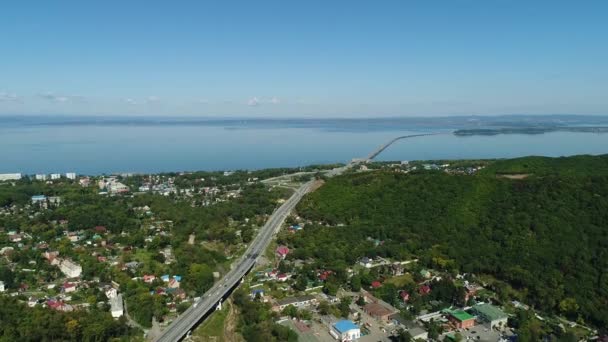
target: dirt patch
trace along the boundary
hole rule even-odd
[[[294,324],[300,332],[305,333],[310,332],[311,330],[309,326],[308,326],[304,323],[300,321],[293,321]]]
[[[324,184],[324,180],[319,179],[314,182],[311,187],[310,192],[314,192],[315,191],[319,188]]]
[[[504,178],[518,180],[524,179],[530,176],[530,174],[504,174],[500,175],[497,175],[497,178]]]
[[[244,341],[242,337],[238,334],[237,330],[237,326],[238,312],[235,306],[230,299],[225,303],[229,305],[229,311],[225,320],[224,325],[224,337],[226,341],[233,341],[237,342]]]

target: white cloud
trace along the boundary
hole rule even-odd
[[[265,97],[260,98],[256,97],[252,97],[248,100],[247,104],[250,106],[256,106],[264,104],[271,104],[276,105],[281,103],[280,99],[276,97],[268,98],[263,98]]]
[[[20,97],[18,96],[14,93],[0,92],[0,102],[20,102]]]
[[[84,96],[70,95],[58,95],[51,92],[44,92],[46,93],[42,93],[38,94],[38,96],[46,100],[53,102],[60,103],[64,103],[77,101],[84,100]]]
[[[159,102],[159,98],[156,96],[148,96],[146,100],[147,103],[152,103]]]
[[[123,101],[124,102],[130,105],[135,105],[139,103],[135,100],[131,98],[124,98]]]

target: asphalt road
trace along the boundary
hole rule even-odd
[[[155,341],[160,342],[169,342],[178,341],[185,337],[202,318],[211,311],[215,309],[219,302],[230,293],[231,289],[236,286],[253,267],[259,255],[263,253],[272,239],[275,233],[279,230],[285,219],[301,199],[310,189],[313,181],[309,181],[303,185],[285,202],[273,213],[257,235],[244,254],[239,260],[238,265],[230,271],[196,302],[169,325]]]

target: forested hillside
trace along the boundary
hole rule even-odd
[[[608,326],[608,156],[579,156],[568,158],[549,158],[531,157],[496,162],[476,175],[452,175],[437,171],[416,172],[412,173],[374,172],[345,175],[328,180],[324,186],[307,197],[298,208],[300,215],[324,225],[313,225],[293,239],[299,257],[313,256],[329,265],[352,264],[360,257],[378,255],[402,258],[415,255],[431,266],[478,274],[489,274],[508,282],[523,300],[541,310],[564,313],[575,320],[578,316],[599,327]],[[383,244],[377,247],[367,241],[368,237],[383,240]],[[506,174],[520,179],[505,178]]]

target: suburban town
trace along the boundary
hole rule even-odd
[[[324,183],[322,168],[309,170],[244,171],[189,174],[82,176],[72,173],[44,175],[2,174],[0,186],[4,189],[23,187],[30,197],[22,201],[12,195],[4,199],[0,214],[0,290],[3,296],[14,297],[31,308],[40,307],[59,312],[73,312],[100,309],[136,331],[135,336],[153,339],[179,315],[198,302],[203,294],[229,270],[275,205],[284,202],[287,195],[304,181],[316,177],[319,187]],[[364,242],[372,253],[354,258],[351,264],[329,264],[318,260],[301,247],[300,237],[310,229],[330,230],[344,225],[312,220],[292,211],[273,241],[228,304],[244,301],[261,306],[276,324],[288,328],[298,341],[518,341],[518,321],[525,316],[546,324],[555,324],[580,336],[595,336],[598,332],[581,324],[558,317],[547,316],[523,302],[507,299],[496,287],[502,285],[490,276],[459,272],[440,257],[423,261],[413,254],[401,259],[381,255],[386,242],[377,236],[367,236]],[[402,162],[358,164],[352,171],[360,174],[378,172],[405,174],[412,172],[438,172],[451,175],[472,176],[488,165],[488,161],[436,162]],[[208,210],[210,221],[218,220],[220,226],[204,225],[215,232],[203,237],[183,217],[188,213],[169,213],[173,209],[158,207],[166,203]],[[123,206],[116,217],[101,217],[103,210],[93,207],[82,213],[78,212],[84,204],[73,201],[75,192],[83,200]],[[249,211],[243,201],[249,196],[268,196],[267,207]],[[209,334],[204,324],[185,339],[196,341]],[[233,210],[228,218],[211,218],[219,208]],[[177,224],[191,228],[177,230]]]

